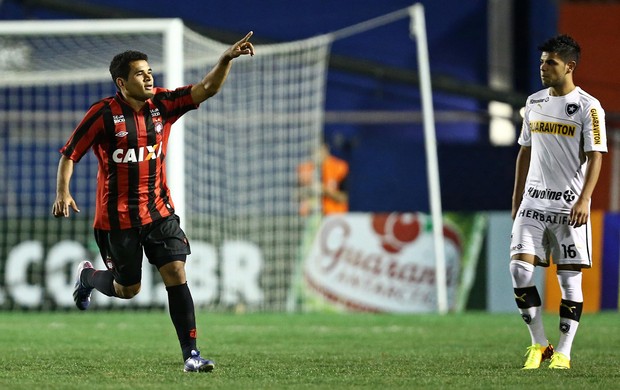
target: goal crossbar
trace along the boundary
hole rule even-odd
[[[97,19],[64,20],[34,21],[4,21],[0,23],[0,35],[40,35],[42,30],[49,35],[63,35],[75,33],[79,33],[83,35],[94,34],[100,35],[104,34],[115,35],[121,33],[143,33],[160,32],[164,33],[170,30],[172,25],[183,25],[182,19],[178,18],[152,19],[136,19],[124,19],[120,20],[110,19],[105,20]]]

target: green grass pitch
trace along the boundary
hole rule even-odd
[[[301,314],[227,314],[198,311],[199,345],[204,355],[217,361],[213,373],[184,373],[178,343],[167,313],[163,311],[126,311],[60,312],[0,312],[0,389],[168,389],[191,388],[234,389],[457,389],[533,388],[556,389],[611,389],[620,387],[620,337],[618,313],[584,314],[572,351],[572,370],[548,370],[546,364],[538,370],[521,371],[522,356],[529,341],[529,333],[518,314],[499,314],[475,313],[439,315]],[[546,314],[544,321],[551,343],[558,342],[557,316]]]

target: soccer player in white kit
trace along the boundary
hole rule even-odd
[[[583,309],[582,276],[581,269],[592,267],[590,212],[590,203],[600,172],[603,153],[607,153],[605,115],[599,101],[574,84],[573,76],[580,57],[580,46],[568,35],[559,35],[548,40],[537,48],[541,51],[540,64],[540,75],[544,89],[528,97],[525,108],[523,124],[518,142],[521,146],[517,158],[512,207],[513,226],[511,238],[510,267],[516,304],[530,332],[531,344],[527,349],[523,369],[537,369],[545,359],[551,359],[549,369],[570,369],[570,351]],[[559,310],[560,322],[560,337],[555,349],[549,343],[543,326],[541,306],[542,302],[533,279],[535,266],[549,267],[550,259],[556,264],[558,280],[562,296]]]

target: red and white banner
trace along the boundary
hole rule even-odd
[[[324,219],[304,264],[304,277],[307,287],[312,294],[336,306],[361,311],[409,313],[420,312],[432,312],[437,310],[437,288],[431,217],[420,213],[402,213],[380,214],[350,213],[329,216]],[[444,230],[449,306],[454,306],[462,251],[460,234],[455,228],[445,225]]]

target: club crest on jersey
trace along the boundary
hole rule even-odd
[[[579,105],[575,103],[568,103],[565,107],[565,111],[568,116],[571,116],[575,114],[579,109]]]
[[[158,121],[154,122],[154,129],[157,134],[161,133],[163,129],[163,123]]]
[[[566,190],[565,192],[564,190],[563,196],[564,200],[569,203],[575,200],[576,196],[574,192],[571,190]]]
[[[111,257],[110,256],[106,256],[105,264],[108,270],[113,270],[114,268],[114,263]]]

